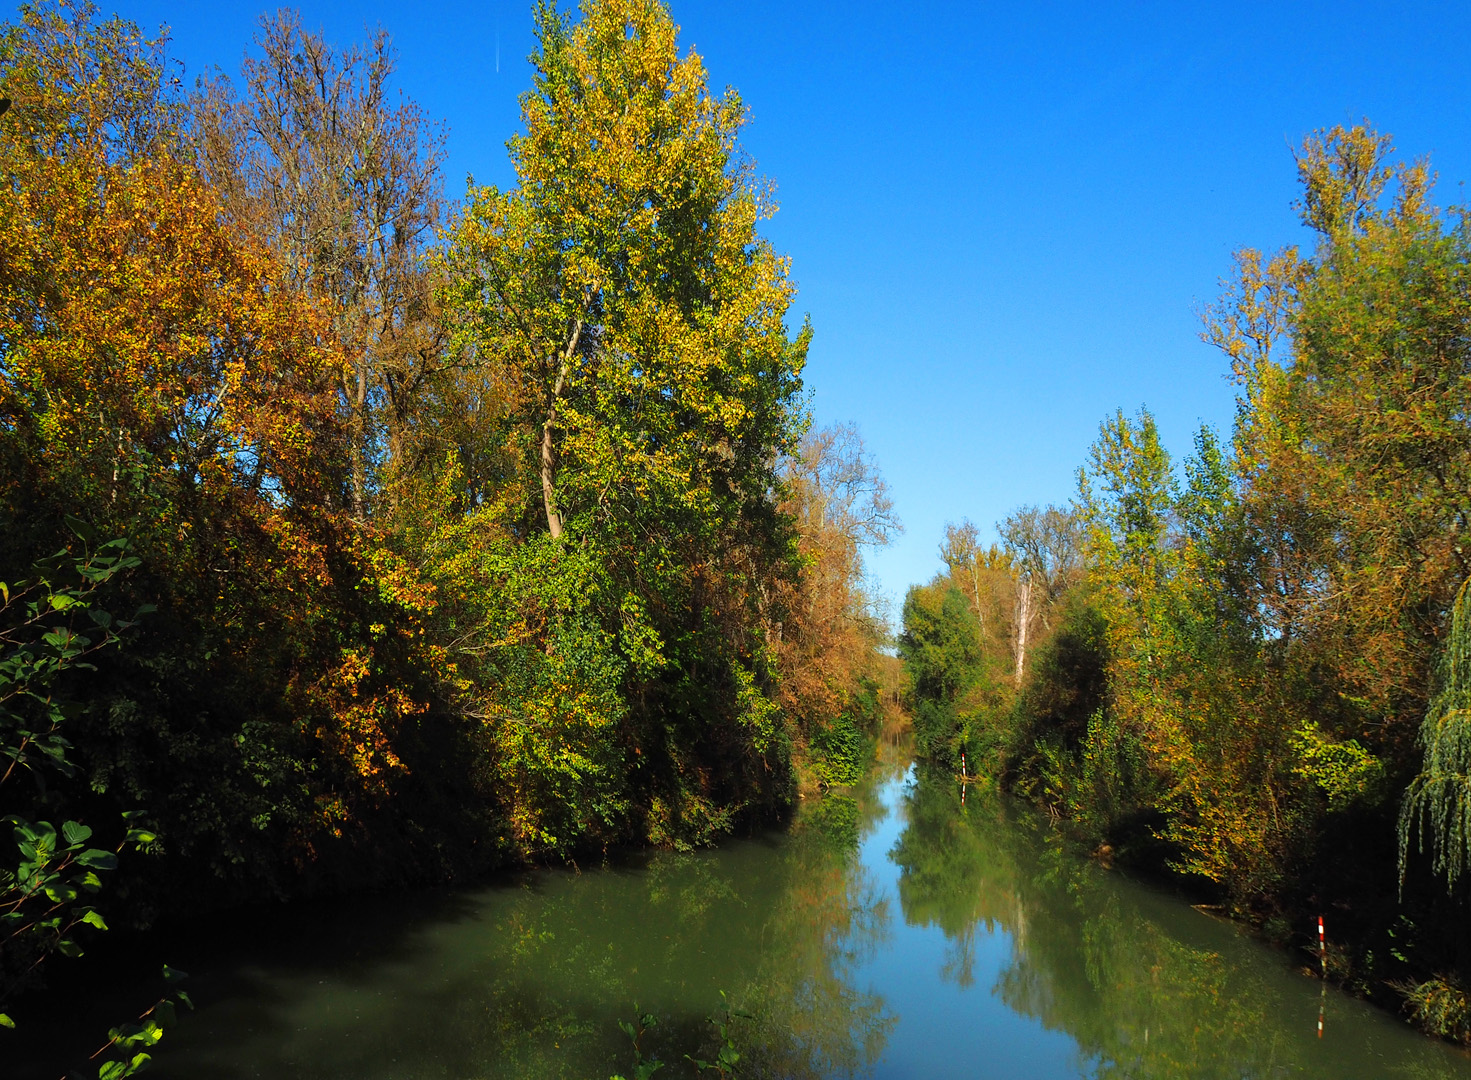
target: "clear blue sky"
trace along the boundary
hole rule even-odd
[[[1228,427],[1233,403],[1220,358],[1197,340],[1197,309],[1214,298],[1236,247],[1301,243],[1291,147],[1312,129],[1366,118],[1395,137],[1402,156],[1432,155],[1443,201],[1461,201],[1471,170],[1471,3],[900,4],[673,1],[682,42],[704,55],[716,86],[737,86],[753,114],[744,144],[778,189],[782,209],[768,230],[778,249],[791,255],[800,290],[794,319],[809,311],[817,331],[806,376],[817,422],[857,421],[889,480],[907,533],[870,562],[881,588],[895,599],[940,568],[936,552],[945,521],[969,517],[986,530],[1022,502],[1063,502],[1105,412],[1150,406],[1172,451],[1184,454],[1199,423]],[[503,185],[511,179],[503,142],[519,126],[517,95],[529,85],[530,3],[304,3],[303,19],[343,44],[382,24],[400,49],[399,86],[449,125],[449,192],[458,194],[464,174]],[[236,73],[261,3],[104,0],[100,4],[150,28],[166,22],[188,73],[215,65]]]

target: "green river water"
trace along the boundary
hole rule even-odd
[[[964,806],[949,779],[922,780],[895,763],[854,794],[807,807],[791,831],[690,854],[660,853],[612,868],[537,871],[491,887],[310,908],[268,930],[245,922],[169,961],[189,969],[197,1009],[169,1031],[148,1074],[157,1080],[593,1078],[632,1073],[631,1043],[618,1027],[639,1009],[659,1018],[641,1046],[668,1063],[659,1079],[695,1075],[684,1054],[707,1057],[725,991],[742,1075],[1026,1078],[1471,1078],[1471,1059],[1300,973],[1300,962],[1171,897],[1080,859],[1033,811],[971,789]]]

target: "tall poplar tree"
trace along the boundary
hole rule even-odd
[[[771,479],[769,452],[793,447],[793,409],[807,338],[788,339],[783,320],[793,295],[787,263],[756,230],[775,205],[736,144],[747,113],[735,92],[712,97],[700,57],[677,54],[676,28],[661,4],[640,0],[589,3],[575,28],[550,5],[539,6],[535,86],[522,100],[526,131],[510,142],[519,185],[513,190],[478,189],[456,238],[454,256],[471,341],[483,361],[508,371],[523,391],[516,411],[528,434],[529,463],[539,478],[544,527],[556,538],[576,518],[582,533],[655,506],[704,514],[731,509],[730,500],[759,496]]]
[[[662,4],[645,0],[591,0],[575,24],[548,3],[538,7],[534,86],[521,100],[525,130],[509,143],[518,183],[510,190],[475,188],[446,257],[448,310],[474,379],[503,396],[503,433],[515,461],[486,521],[521,547],[512,561],[537,617],[492,636],[540,667],[613,650],[598,670],[624,687],[612,700],[638,703],[622,730],[629,754],[687,791],[690,776],[713,807],[765,786],[786,768],[765,634],[767,582],[797,569],[793,532],[778,508],[780,459],[795,449],[805,421],[797,398],[809,334],[788,335],[785,318],[794,293],[787,266],[757,230],[775,204],[737,142],[747,112],[735,92],[713,96],[699,55],[678,52],[676,27]],[[526,715],[519,705],[494,711],[504,731]],[[558,719],[545,732],[583,730]]]

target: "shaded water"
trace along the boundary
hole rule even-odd
[[[659,1078],[694,1075],[685,1053],[708,1057],[722,990],[735,1011],[730,1030],[750,1075],[917,1077],[1471,1078],[1471,1060],[1292,970],[1291,960],[1223,923],[1071,854],[1030,810],[972,792],[965,807],[948,779],[920,779],[893,766],[852,799],[833,797],[808,810],[789,833],[690,854],[658,854],[619,869],[532,872],[509,885],[309,911],[269,940],[216,943],[176,962],[192,971],[197,1011],[167,1033],[150,1074],[159,1080],[273,1078],[604,1078],[616,1070],[631,1075],[630,1042],[617,1026],[640,1010],[659,1016],[642,1047],[670,1063]]]

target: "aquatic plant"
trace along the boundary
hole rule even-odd
[[[1438,975],[1419,983],[1401,984],[1395,987],[1405,996],[1404,1009],[1416,1026],[1428,1033],[1471,1046],[1471,997],[1454,976]]]

